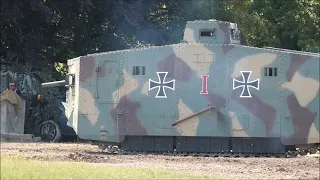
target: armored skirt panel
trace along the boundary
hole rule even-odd
[[[174,45],[155,47],[136,50],[125,50],[91,55],[79,58],[79,73],[76,77],[75,100],[79,102],[79,109],[74,111],[74,116],[78,117],[78,121],[73,123],[79,137],[84,139],[99,140],[110,142],[122,142],[126,136],[184,136],[219,137],[281,137],[283,144],[312,143],[319,142],[319,57],[311,54],[300,54],[288,51],[280,51],[232,45],[206,44],[178,44]]]

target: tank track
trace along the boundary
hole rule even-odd
[[[92,142],[92,144],[97,145],[102,151],[102,153],[113,155],[155,155],[178,156],[184,157],[188,156],[197,157],[226,157],[235,158],[244,157],[242,158],[253,157],[260,158],[258,157],[281,158],[290,158],[314,153],[320,150],[318,145],[307,149],[300,149],[293,146],[284,146],[281,142],[279,138],[219,138],[185,137],[161,137],[139,136],[140,137],[128,136],[121,144],[115,145],[111,145],[105,142],[100,141]],[[206,140],[208,144],[202,142]],[[203,147],[199,149],[199,145]],[[160,139],[164,140],[162,143]],[[161,142],[163,146],[160,146]]]
[[[314,154],[315,152],[319,152],[319,149],[318,151],[314,150],[318,148],[313,148],[305,150],[303,150],[297,149],[292,151],[288,151],[284,153],[273,154],[263,153],[234,153],[230,152],[214,153],[206,153],[176,152],[159,152],[137,151],[133,151],[123,150],[119,148],[117,147],[119,146],[109,146],[107,147],[103,145],[98,145],[101,150],[102,155],[103,154],[114,155],[163,155],[167,156],[186,157],[210,157],[237,158],[261,158],[265,157],[270,158],[294,158],[299,156],[303,156],[309,154]]]

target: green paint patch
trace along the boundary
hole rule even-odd
[[[19,156],[1,156],[1,179],[11,180],[22,179],[199,179],[197,180],[206,179],[215,179],[208,176],[200,176],[192,174],[185,172],[162,170],[156,170],[137,168],[128,168],[114,167],[101,164],[90,164],[83,162],[60,162],[52,161],[54,162],[42,161],[30,160],[22,158]]]

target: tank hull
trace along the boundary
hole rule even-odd
[[[75,86],[71,87],[68,101],[76,104],[68,110],[69,122],[80,138],[105,142],[130,144],[133,139],[141,143],[144,138],[146,144],[166,144],[164,148],[151,147],[155,150],[169,150],[180,144],[184,144],[191,143],[189,147],[196,147],[201,146],[209,148],[218,143],[221,151],[228,148],[232,139],[231,147],[236,143],[249,147],[261,144],[281,146],[319,143],[320,132],[319,117],[319,54],[276,49],[267,49],[228,44],[222,44],[182,43],[173,45],[131,50],[124,50],[90,55],[74,59],[68,63],[72,65],[72,72],[75,76]],[[143,147],[143,145],[135,142],[136,147]]]

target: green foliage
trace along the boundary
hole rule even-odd
[[[60,63],[56,62],[54,66],[55,66],[56,71],[60,73],[62,76],[66,76],[68,72],[68,68],[66,64],[62,63]]]
[[[319,23],[320,3],[316,0],[296,0],[292,1],[256,0],[199,0],[195,1],[185,0],[167,0],[105,1],[82,0],[66,1],[40,1],[36,0],[22,1],[15,0],[13,1],[2,1],[1,8],[1,55],[7,60],[27,71],[36,71],[44,81],[61,80],[66,73],[65,68],[61,63],[66,64],[66,60],[75,57],[93,53],[129,48],[176,43],[181,40],[186,21],[200,19],[216,19],[234,22],[238,23],[241,31],[242,44],[259,47],[270,46],[304,51],[319,52],[319,36],[320,28]]]
[[[222,7],[224,9],[220,15],[224,19],[238,23],[242,32],[242,39],[244,44],[252,46],[262,47],[267,46],[290,49],[295,50],[315,52],[319,52],[319,35],[320,29],[319,22],[320,5],[319,1],[313,0],[278,1],[268,0],[263,1],[257,0],[244,0],[240,1],[236,0],[229,0],[224,2]]]
[[[200,179],[214,179],[216,178],[194,174],[187,172],[180,171],[157,170],[137,168],[132,168],[114,167],[101,164],[90,164],[83,162],[78,163],[72,162],[50,162],[29,160],[19,157],[9,157],[1,156],[1,179],[10,179],[14,180],[19,179]]]

